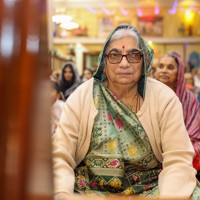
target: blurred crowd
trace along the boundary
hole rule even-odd
[[[55,70],[52,72],[51,77],[50,77],[53,82],[56,82],[60,90],[60,99],[64,101],[65,101],[71,92],[73,92],[76,87],[80,85],[83,82],[89,79],[93,76],[94,70],[90,68],[85,68],[82,73],[81,76],[78,72],[76,64],[72,62],[66,62],[61,68],[61,70]],[[191,92],[195,94],[199,101],[200,101],[200,65],[199,67],[195,67],[190,63],[186,63],[185,65],[183,64],[184,73],[185,85],[185,89],[190,90]],[[153,78],[157,79],[155,76],[157,67],[160,63],[156,63],[151,69],[149,73],[149,76]]]
[[[82,75],[79,74],[75,63],[70,61],[71,62],[66,62],[63,66],[61,71],[57,70],[53,71],[50,78],[52,91],[51,93],[52,99],[52,109],[51,126],[51,130],[52,134],[54,133],[56,129],[61,115],[64,102],[65,101],[66,101],[70,94],[81,84],[92,77],[93,75],[93,70],[89,68],[85,68]]]
[[[79,74],[75,62],[70,61],[65,63],[60,70],[54,70],[51,75],[50,78],[52,85],[52,133],[54,133],[61,115],[62,110],[62,106],[69,96],[78,86],[92,77],[94,72],[91,68],[85,68],[82,74]],[[171,84],[176,88],[179,81],[180,77],[178,79],[178,74],[180,76],[184,76],[180,87],[185,90],[191,92],[200,103],[200,67],[194,67],[190,62],[184,65],[180,57],[182,63],[179,67],[183,73],[182,75],[172,68],[172,64],[170,62],[168,67],[165,67],[160,64],[160,61],[150,69],[149,73],[149,77],[156,79],[164,83],[170,87],[170,82],[172,82]]]
[[[184,74],[184,83],[183,87],[187,90],[191,91],[197,98],[200,103],[200,65],[199,67],[195,67],[190,63],[189,62],[185,64],[183,62],[183,66],[182,66]],[[149,73],[149,76],[153,78],[158,79],[155,75],[157,74],[156,70],[159,65],[159,61],[157,64],[152,67]]]

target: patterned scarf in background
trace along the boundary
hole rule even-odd
[[[180,100],[182,104],[184,117],[185,124],[190,138],[193,144],[194,150],[195,148],[196,155],[193,162],[193,165],[199,172],[200,168],[200,106],[196,97],[191,91],[185,89],[184,69],[184,67],[180,57],[176,52],[172,52],[173,59],[174,57],[178,63],[178,69],[177,84],[176,93]]]

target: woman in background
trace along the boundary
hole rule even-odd
[[[185,87],[186,89],[191,91],[193,94],[195,92],[194,79],[193,74],[191,72],[187,72],[187,70],[184,74],[185,83]]]
[[[156,69],[155,76],[156,79],[162,82],[168,86],[176,93],[180,100],[182,104],[184,119],[187,131],[191,140],[196,153],[193,161],[193,165],[199,173],[200,169],[200,106],[198,102],[197,97],[190,91],[186,89],[185,88],[184,67],[179,54],[175,52],[172,52],[167,54],[160,58],[159,63]],[[200,178],[199,176],[198,179]]]
[[[75,63],[71,62],[66,62],[63,67],[61,75],[60,87],[62,94],[63,92],[64,100],[66,100],[69,96],[82,82],[80,76],[76,67]]]
[[[62,111],[63,110],[64,102],[65,101],[61,100],[60,88],[58,83],[52,80],[50,80],[51,90],[51,133],[54,134],[59,122]]]
[[[91,77],[92,79],[93,73],[92,69],[88,68],[85,68],[83,72],[82,79],[84,81],[89,80]]]

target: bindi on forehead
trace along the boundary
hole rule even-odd
[[[122,49],[124,50],[125,49],[125,45],[124,38],[122,40]]]

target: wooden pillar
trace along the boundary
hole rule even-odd
[[[48,81],[50,72],[48,49],[46,0],[2,0],[0,3],[0,192],[1,200],[28,200],[35,199],[39,200],[46,199],[52,199],[52,193],[51,146],[49,119],[50,119],[50,104],[49,85]]]

